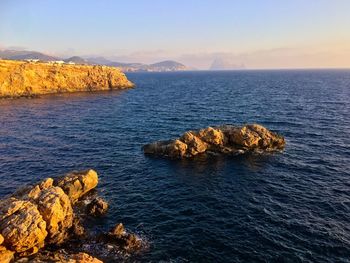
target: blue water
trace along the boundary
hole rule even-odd
[[[137,85],[135,90],[46,96],[34,99],[0,100],[0,197],[5,196],[24,184],[37,181],[48,176],[56,176],[75,169],[94,168],[100,173],[99,191],[112,205],[107,217],[97,222],[97,228],[108,229],[118,222],[122,222],[131,230],[141,234],[150,242],[150,249],[125,261],[156,262],[350,262],[350,71],[246,71],[224,72],[144,73],[127,74]],[[227,123],[240,124],[253,122],[260,123],[286,137],[287,145],[284,153],[233,157],[220,157],[191,161],[177,161],[143,156],[141,145],[157,140],[177,137],[186,130]]]

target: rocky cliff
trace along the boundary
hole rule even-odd
[[[114,67],[100,66],[76,65],[42,63],[38,63],[19,61],[0,60],[0,97],[15,97],[57,93],[84,91],[93,91],[132,88],[134,86],[120,70]]]

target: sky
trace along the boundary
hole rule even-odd
[[[87,56],[104,56],[115,61],[152,63],[167,59],[172,59],[198,69],[208,69],[214,60],[221,60],[230,65],[243,65],[247,68],[350,68],[350,0],[344,0],[132,0],[13,0],[0,0],[0,48],[23,49],[39,51],[53,55],[66,57],[74,55]]]

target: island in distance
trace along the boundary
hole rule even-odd
[[[79,56],[75,56],[67,58],[61,58],[48,55],[40,52],[34,51],[28,51],[6,50],[0,50],[0,58],[10,60],[26,60],[48,62],[55,61],[59,61],[63,63],[72,64],[97,65],[111,66],[120,68],[123,72],[165,72],[182,71],[193,70],[193,69],[178,62],[170,60],[168,60],[152,64],[136,63],[126,63],[118,62],[107,59],[103,57],[92,57],[84,58]]]

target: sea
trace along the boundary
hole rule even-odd
[[[94,226],[104,232],[121,221],[129,231],[137,233],[149,244],[148,249],[124,258],[123,262],[350,262],[350,70],[247,70],[243,71],[204,71],[157,73],[127,73],[128,78],[137,85],[131,90],[50,95],[29,99],[0,100],[0,199],[24,185],[36,182],[47,177],[55,177],[73,170],[95,169],[99,175],[98,193],[110,203],[110,210],[106,216],[95,221]],[[283,152],[264,154],[248,154],[234,157],[222,156],[184,160],[174,160],[144,155],[141,148],[145,144],[159,140],[173,139],[188,130],[224,124],[243,125],[247,123],[258,123],[286,137],[286,147]]]

